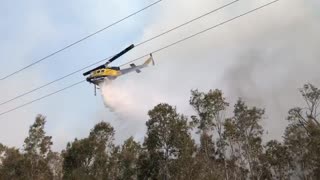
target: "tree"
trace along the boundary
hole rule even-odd
[[[229,178],[227,165],[226,148],[226,143],[223,136],[224,113],[229,104],[225,100],[221,91],[216,89],[217,90],[210,90],[206,93],[196,90],[192,90],[191,93],[190,104],[196,112],[198,116],[192,116],[193,121],[192,123],[197,126],[198,132],[200,135],[200,156],[204,156],[204,162],[208,164],[206,166],[212,167],[206,172],[213,174],[213,170],[219,169],[219,160],[214,160],[218,158],[222,160],[224,165],[224,178],[228,180]],[[213,135],[216,131],[218,137],[215,144],[213,139]],[[213,165],[211,161],[215,161]],[[215,157],[218,155],[220,157]]]
[[[48,159],[49,159],[48,164],[54,180],[59,180],[63,178],[63,168],[62,170],[63,163],[63,159],[60,153],[54,152],[50,152],[48,156],[49,156]]]
[[[287,120],[290,122],[285,131],[283,141],[272,140],[262,145],[263,128],[260,124],[264,116],[264,110],[256,107],[250,107],[243,101],[239,99],[234,106],[233,114],[225,118],[225,112],[229,105],[220,90],[211,90],[207,92],[191,91],[191,97],[189,102],[195,112],[190,121],[186,116],[177,112],[176,108],[168,104],[159,104],[148,112],[149,118],[146,123],[147,131],[143,144],[138,143],[131,137],[124,141],[122,145],[113,144],[115,131],[109,123],[101,122],[94,126],[87,137],[68,143],[65,150],[60,154],[51,150],[52,142],[51,137],[46,135],[45,128],[46,118],[39,114],[30,128],[22,150],[0,144],[0,180],[11,179],[15,180],[34,179],[38,180],[47,179],[115,179],[120,180],[129,179],[133,180],[140,179],[168,179],[187,180],[198,179],[202,180],[221,179],[257,180],[262,179],[277,179],[281,180],[294,179],[317,179],[320,175],[320,121],[319,116],[320,90],[311,84],[306,84],[299,90],[306,104],[289,109]],[[199,146],[195,144],[190,132],[194,127],[199,135]]]
[[[269,170],[271,171],[273,178],[274,179],[278,179],[283,180],[290,179],[290,155],[288,149],[288,147],[275,140],[271,140],[266,144],[265,148],[265,156],[264,163]]]
[[[26,177],[29,179],[51,179],[52,177],[52,173],[49,166],[49,155],[52,151],[51,150],[51,145],[53,144],[51,140],[53,138],[50,136],[46,136],[46,134],[44,128],[46,121],[44,116],[40,115],[38,115],[33,125],[30,126],[29,133],[28,137],[25,139],[24,143],[24,147],[25,155],[24,153],[25,160],[25,164],[24,168],[26,169]]]
[[[99,122],[101,123],[96,124],[94,128],[91,131],[89,136],[89,140],[92,144],[91,148],[93,149],[93,155],[91,171],[94,175],[94,177],[99,178],[97,179],[107,176],[111,178],[114,176],[118,176],[118,174],[114,174],[114,171],[111,171],[114,167],[109,165],[114,163],[112,157],[116,154],[118,150],[114,146],[113,142],[114,138],[114,129],[109,123],[103,122]]]
[[[117,179],[130,180],[128,179],[134,180],[132,179],[137,179],[138,171],[138,159],[141,153],[142,149],[141,145],[138,142],[134,141],[133,137],[131,137],[125,141],[121,148],[121,150],[119,154],[119,165],[120,177]]]
[[[186,161],[190,160],[194,150],[194,143],[192,139],[189,131],[191,127],[188,124],[186,117],[177,113],[175,108],[167,104],[159,104],[149,111],[148,114],[150,118],[146,123],[147,127],[147,135],[145,138],[144,145],[148,152],[144,156],[144,160],[143,161],[148,163],[140,165],[148,169],[147,174],[150,178],[163,179],[182,179],[183,174],[178,174],[181,172],[186,172],[189,170],[185,168],[184,170],[185,166],[177,166],[182,164],[182,162],[186,163]],[[147,161],[145,159],[149,159]]]
[[[23,155],[20,153],[18,149],[13,148],[9,148],[2,146],[3,147],[1,155],[0,175],[0,179],[4,179],[2,180],[9,179],[17,180],[20,179],[27,179],[27,177],[25,175],[26,171],[24,165],[25,163]]]
[[[93,158],[93,152],[92,145],[93,145],[87,138],[79,140],[75,139],[74,142],[70,143],[67,144],[66,150],[62,152],[63,158],[63,178],[66,179],[84,179],[86,178],[91,179],[92,177],[90,171],[90,166],[92,162],[91,162]]]
[[[190,104],[196,112],[198,116],[192,116],[193,122],[197,127],[200,131],[205,132],[211,130],[213,130],[216,125],[221,121],[221,116],[223,112],[229,104],[226,102],[221,91],[219,90],[210,90],[208,93],[200,92],[197,90],[192,90],[191,93]]]
[[[288,119],[290,123],[285,132],[285,143],[288,147],[291,156],[292,162],[291,162],[293,170],[294,170],[299,178],[304,179],[314,178],[318,176],[320,171],[320,129],[319,118],[320,90],[311,84],[307,84],[299,90],[305,102],[306,106],[304,107],[297,107],[290,109],[288,115]]]
[[[53,153],[51,150],[52,141],[50,136],[46,136],[44,128],[46,121],[44,116],[38,115],[34,123],[30,127],[28,136],[24,142],[24,148],[22,152],[15,148],[10,148],[0,145],[1,165],[0,173],[0,177],[6,179],[39,179],[37,180],[46,179],[53,179],[54,177],[52,170],[54,168],[50,162]]]
[[[91,131],[89,137],[79,140],[75,139],[75,141],[71,143],[68,143],[66,150],[62,154],[64,159],[63,162],[63,170],[64,178],[67,179],[73,178],[78,179],[101,179],[104,177],[110,177],[111,175],[108,171],[110,162],[110,158],[113,147],[113,142],[114,131],[113,127],[109,124],[105,122],[99,122]]]
[[[224,131],[223,136],[226,141],[229,148],[230,158],[228,162],[228,164],[229,170],[228,168],[229,175],[231,179],[239,179],[243,180],[247,179],[247,176],[248,172],[246,163],[242,155],[241,146],[241,142],[239,139],[240,135],[240,131],[238,130],[236,121],[231,118],[227,118],[224,124]]]
[[[0,143],[0,168],[1,166],[3,161],[5,150],[6,152],[7,147]]]
[[[5,151],[6,147],[2,144],[0,142],[0,154],[1,154]]]
[[[240,98],[234,106],[234,113],[233,117],[227,120],[225,124],[225,136],[229,141],[232,147],[233,155],[234,160],[238,161],[238,166],[244,167],[248,166],[251,179],[260,179],[262,172],[262,166],[259,159],[263,152],[262,141],[263,129],[259,123],[260,123],[264,114],[264,110],[255,107],[249,108]]]

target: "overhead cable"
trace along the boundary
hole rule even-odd
[[[8,103],[27,95],[31,93],[41,89],[52,84],[64,79],[75,74],[84,70],[88,68],[103,62],[107,60],[113,56],[109,56],[111,57],[105,58],[103,59],[93,63],[75,71],[56,79],[52,81],[42,85],[38,87],[21,94],[17,96],[6,101],[0,103],[0,107],[1,106]],[[195,21],[205,17],[209,15],[235,3],[241,0],[236,0],[217,8],[212,10],[204,14],[179,25],[172,28],[157,35],[143,41],[137,44],[135,47],[137,47],[147,43],[155,39],[165,35],[171,32],[189,24]]]
[[[97,31],[82,38],[60,49],[36,61],[31,63],[26,66],[4,76],[0,79],[0,80],[4,80],[27,69],[57,54],[83,41],[108,29],[113,26],[114,26],[127,19],[149,8],[161,2],[163,0],[159,0],[155,2],[133,13],[121,19],[116,21],[109,25]]]
[[[242,14],[232,18],[206,29],[194,34],[177,41],[168,45],[158,49],[152,52],[151,53],[156,53],[173,46],[201,34],[230,22],[244,16],[252,13],[261,9],[277,2],[281,0],[276,0],[265,4],[256,8],[246,12]],[[81,81],[77,83],[76,83],[59,90],[44,96],[42,96],[42,97],[21,105],[9,110],[2,113],[0,113],[0,116],[21,108],[28,105],[40,100],[46,98],[50,96],[58,93],[75,86],[84,82],[86,81]],[[120,66],[123,66],[130,63],[138,60],[149,55],[150,53],[149,53],[145,55],[128,62]]]
[[[1,117],[3,115],[11,112],[26,106],[33,103],[37,101],[39,101],[43,99],[51,96],[58,93],[71,88],[84,82],[86,81],[84,80],[83,79],[82,81],[75,83],[59,90],[48,94],[39,98],[33,100],[21,105],[7,111],[5,111],[1,113],[0,114]]]

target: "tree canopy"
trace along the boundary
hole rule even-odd
[[[190,180],[197,179],[204,180],[219,179],[232,180],[293,179],[317,179],[320,175],[320,89],[311,84],[306,84],[300,90],[301,96],[304,101],[302,106],[293,106],[288,111],[287,119],[289,123],[282,137],[265,142],[266,135],[261,122],[266,118],[264,109],[254,106],[249,106],[244,100],[240,99],[231,108],[222,91],[217,89],[204,92],[192,89],[189,103],[193,110],[190,117],[178,112],[178,108],[166,103],[161,103],[152,108],[148,113],[148,118],[146,122],[146,130],[144,139],[140,141],[130,137],[120,144],[115,144],[114,140],[115,130],[108,122],[102,121],[96,124],[87,136],[81,139],[77,138],[67,144],[65,149],[60,152],[53,152],[51,148],[53,144],[52,139],[45,131],[46,117],[42,115],[36,116],[35,121],[30,127],[28,134],[24,141],[23,148],[9,147],[0,143],[0,180],[5,179],[21,180],[30,179],[41,180],[52,179],[56,180],[65,179],[110,179],[114,180],[159,179],[168,180],[173,179]]]

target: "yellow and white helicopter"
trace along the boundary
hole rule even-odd
[[[146,67],[150,64],[152,63],[154,66],[154,61],[151,53],[150,56],[143,64],[139,65],[135,65],[134,63],[130,64],[130,66],[131,67],[122,69],[119,67],[112,67],[108,66],[109,64],[135,47],[133,46],[135,45],[131,45],[119,53],[114,56],[110,59],[104,64],[95,68],[84,73],[82,74],[85,76],[89,76],[85,79],[89,82],[94,84],[96,90],[96,86],[98,86],[103,82],[104,82],[106,78],[109,80],[113,80],[122,75],[135,71],[138,73],[140,73],[142,69]]]

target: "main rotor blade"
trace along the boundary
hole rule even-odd
[[[125,49],[123,50],[119,53],[114,56],[110,59],[103,65],[99,66],[84,73],[83,72],[83,76],[87,76],[88,75],[93,71],[103,68],[106,68],[108,64],[109,64],[123,55],[135,47],[133,43],[132,45],[131,45]]]
[[[131,45],[122,51],[111,58],[106,64],[107,65],[120,57],[135,47],[133,43],[132,45]]]

